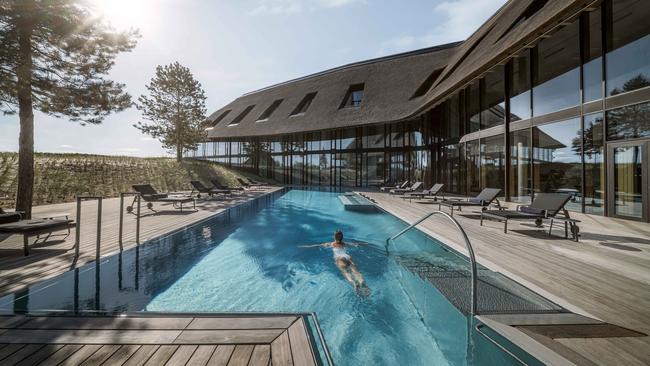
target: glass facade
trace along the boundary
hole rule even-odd
[[[248,170],[283,183],[346,187],[363,186],[372,187],[386,183],[406,180],[445,184],[446,192],[473,196],[486,187],[501,188],[507,200],[524,203],[530,202],[537,192],[562,192],[572,195],[568,210],[601,215],[614,215],[606,193],[624,191],[628,195],[614,194],[619,201],[633,197],[635,204],[642,201],[637,198],[639,177],[649,173],[637,171],[642,165],[632,148],[620,147],[611,158],[607,152],[608,143],[650,140],[650,101],[644,88],[650,85],[650,8],[643,0],[606,0],[595,9],[591,9],[532,46],[524,49],[506,63],[498,65],[411,121],[287,135],[274,139],[251,139],[247,141],[217,141],[201,144],[197,151],[186,151],[186,156],[205,159]],[[632,218],[645,208],[634,207]],[[616,169],[612,170],[614,158],[618,159]]]

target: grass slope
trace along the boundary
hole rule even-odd
[[[145,158],[76,154],[36,153],[35,161],[34,205],[48,204],[74,201],[76,195],[100,195],[106,197],[116,197],[121,192],[132,191],[131,185],[141,183],[151,183],[158,191],[162,192],[191,189],[189,181],[196,179],[208,184],[210,179],[216,177],[227,185],[237,186],[236,177],[243,177],[244,174],[213,163],[196,161],[184,161],[179,163],[169,158]],[[0,207],[14,208],[17,185],[18,153],[0,152]]]

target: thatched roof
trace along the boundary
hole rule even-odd
[[[282,134],[330,129],[406,120],[415,117],[440,102],[495,65],[502,62],[527,45],[533,43],[541,35],[595,1],[591,0],[511,0],[505,5],[464,42],[443,45],[347,65],[269,87],[243,95],[211,115],[208,120],[214,125],[209,132],[210,137],[217,138],[278,135]],[[364,84],[363,101],[359,107],[340,108],[351,86]],[[306,113],[297,116],[290,116],[307,94],[316,92]],[[259,118],[273,103],[282,100],[267,120],[257,123]],[[428,79],[433,82],[431,87],[425,87]]]

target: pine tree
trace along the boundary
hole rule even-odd
[[[94,15],[88,2],[83,0],[3,0],[0,4],[0,110],[5,114],[18,114],[20,122],[18,183],[16,209],[23,211],[27,217],[31,217],[34,176],[34,109],[49,115],[84,124],[100,124],[109,113],[123,110],[131,106],[131,98],[124,90],[124,85],[107,79],[107,75],[113,65],[117,54],[132,50],[138,35],[135,31],[117,32],[104,21]]]
[[[195,150],[199,142],[203,141],[206,135],[205,131],[206,111],[205,103],[206,97],[201,85],[193,76],[189,69],[176,62],[165,66],[157,66],[155,76],[147,86],[150,95],[141,95],[136,104],[137,108],[141,111],[146,122],[139,122],[133,126],[160,141],[165,149],[175,149],[177,161],[181,161],[183,150]]]

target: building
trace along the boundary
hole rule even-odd
[[[650,221],[650,21],[650,3],[644,0],[511,0],[464,42],[449,44],[347,65],[245,94],[210,116],[209,141],[185,155],[247,169],[288,184],[339,186],[375,186],[385,181],[419,180],[444,183],[446,191],[472,196],[484,187],[499,187],[508,201],[528,202],[536,192],[567,192],[574,195],[569,208],[574,211]]]

